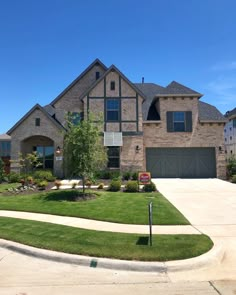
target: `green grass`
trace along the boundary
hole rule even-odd
[[[163,261],[185,259],[198,256],[206,252],[212,248],[213,244],[209,237],[202,235],[153,235],[153,247],[148,246],[148,236],[143,235],[103,232],[94,231],[47,223],[12,218],[0,217],[0,238],[17,242],[40,248],[63,252],[89,256],[104,257],[120,259],[148,261]]]
[[[0,193],[2,193],[6,192],[7,189],[11,188],[15,188],[21,185],[18,183],[1,183],[0,186]]]
[[[165,198],[159,193],[134,193],[112,192],[101,192],[95,199],[77,202],[69,201],[74,193],[71,189],[67,191],[58,191],[35,194],[31,195],[3,196],[0,197],[0,210],[10,210],[34,212],[58,215],[79,217],[84,218],[107,221],[111,222],[133,224],[148,224],[148,205],[151,200],[153,203],[153,224],[164,225],[185,225],[189,224],[188,220]]]

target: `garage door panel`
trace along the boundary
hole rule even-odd
[[[146,155],[147,171],[150,171],[152,173],[152,177],[161,177],[174,178],[178,177],[187,178],[203,178],[216,177],[216,171],[215,148],[146,148]]]

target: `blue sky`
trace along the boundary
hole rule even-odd
[[[114,64],[133,82],[141,82],[141,78],[145,76],[145,82],[154,82],[164,87],[174,80],[203,94],[202,100],[215,106],[223,113],[236,107],[236,20],[235,16],[236,0],[111,0],[42,0],[38,1],[30,0],[1,0],[0,5],[0,98],[1,102],[0,117],[0,134],[7,131],[28,111],[37,103],[43,106],[49,103],[75,79],[96,57],[108,66]]]

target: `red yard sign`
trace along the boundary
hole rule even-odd
[[[143,185],[148,184],[152,183],[151,182],[151,173],[149,172],[139,172],[138,178],[139,184]]]

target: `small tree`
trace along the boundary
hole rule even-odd
[[[39,160],[37,152],[31,152],[33,153],[28,153],[25,155],[24,155],[21,153],[19,153],[19,155],[18,159],[9,161],[18,164],[20,168],[20,172],[24,174],[25,178],[25,182],[27,182],[26,179],[26,175],[33,172],[36,168],[42,165],[42,164]]]
[[[72,177],[74,176],[78,176],[82,178],[83,194],[85,193],[85,180],[88,178],[92,178],[95,171],[99,169],[103,169],[107,162],[107,154],[105,149],[102,143],[102,139],[100,135],[100,131],[101,122],[95,124],[92,119],[90,114],[86,120],[81,121],[76,125],[70,120],[68,120],[68,131],[65,135],[64,146],[64,161],[65,166],[66,174]]]
[[[0,184],[3,180],[5,175],[4,164],[3,160],[0,158]]]

